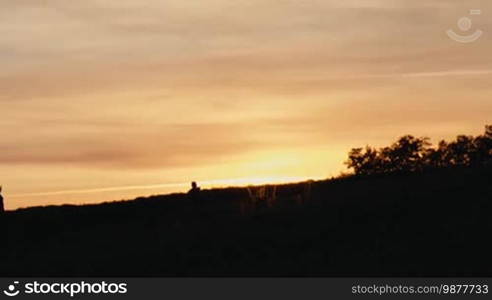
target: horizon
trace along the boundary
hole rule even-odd
[[[54,205],[85,205],[134,200],[139,197],[147,197],[161,195],[170,195],[175,193],[184,194],[190,190],[191,182],[187,183],[152,184],[137,186],[102,187],[93,189],[71,190],[56,191],[37,193],[12,195],[11,198],[49,197],[57,197],[58,199],[46,200],[38,206],[33,206],[17,207],[13,210]],[[329,178],[318,178],[286,177],[284,178],[252,178],[232,179],[205,181],[198,185],[200,188],[209,190],[226,188],[237,188],[253,186],[271,185],[294,184],[311,180],[323,180]],[[120,192],[127,197],[119,199],[107,198],[99,198],[95,201],[88,201],[86,202],[78,200],[71,203],[66,201],[67,195],[88,194],[104,194],[107,192],[112,194],[108,197],[114,197],[114,192]],[[153,190],[162,192],[156,194],[148,193]],[[141,190],[148,191],[147,194],[141,194]]]
[[[492,61],[483,59],[492,49],[489,31],[492,3],[483,1],[429,1],[422,3],[372,1],[245,1],[207,0],[196,4],[177,1],[99,1],[72,2],[49,0],[42,3],[0,0],[3,38],[0,42],[0,61],[3,71],[0,77],[0,103],[3,115],[0,121],[0,179],[7,209],[55,204],[86,204],[187,191],[192,180],[207,188],[237,185],[286,183],[311,179],[326,179],[347,170],[343,164],[351,147],[385,146],[404,134],[430,137],[432,142],[454,139],[458,134],[482,135],[484,125],[492,123]],[[483,29],[483,37],[468,44],[456,42],[445,35],[448,29],[458,30],[456,21],[478,7],[483,13],[473,17],[472,29]]]

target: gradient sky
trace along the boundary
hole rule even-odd
[[[459,133],[480,134],[485,124],[492,123],[492,41],[492,2],[436,0],[419,1],[397,0],[211,0],[193,1],[171,0],[94,0],[76,1],[54,0],[0,0],[0,177],[8,209],[46,204],[99,202],[174,191],[184,191],[191,180],[201,181],[205,187],[334,176],[344,169],[343,162],[350,147],[367,145],[382,146],[407,133],[432,139],[451,138]],[[471,32],[480,29],[485,33],[477,42],[465,44],[451,40],[444,32],[450,28],[461,34],[455,21],[468,15],[473,21]],[[469,9],[482,9],[482,15],[469,16]]]

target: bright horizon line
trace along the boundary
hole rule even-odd
[[[160,188],[171,188],[186,187],[190,185],[190,183],[166,183],[164,184],[134,185],[123,186],[103,187],[99,188],[79,189],[65,190],[46,192],[22,193],[9,195],[10,198],[22,198],[36,196],[51,196],[60,195],[83,194],[117,191],[153,189]],[[220,188],[236,186],[239,187],[253,185],[278,184],[283,184],[306,181],[307,180],[319,180],[323,178],[295,176],[277,176],[273,177],[238,178],[232,179],[223,179],[204,181],[196,181],[203,186],[210,186],[210,188]]]

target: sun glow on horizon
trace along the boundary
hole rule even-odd
[[[183,190],[178,188],[184,188],[189,187],[190,183],[169,183],[167,184],[160,184],[140,185],[136,186],[132,185],[125,186],[93,188],[73,190],[64,190],[48,192],[38,192],[19,194],[12,194],[8,196],[11,198],[20,198],[36,196],[51,196],[60,195],[81,194],[85,194],[116,191],[153,189],[168,188],[176,188],[176,193]],[[216,188],[241,187],[254,185],[285,184],[305,181],[310,180],[318,180],[323,178],[299,177],[279,176],[277,177],[259,177],[247,178],[223,179],[204,181],[199,182],[202,188],[209,188],[211,189]]]
[[[20,209],[34,206],[55,205],[79,205],[119,201],[124,200],[123,198],[119,199],[114,198],[108,199],[101,198],[96,201],[80,201],[80,199],[73,201],[66,198],[61,198],[65,200],[50,199],[50,197],[58,197],[62,196],[96,194],[104,195],[105,193],[109,193],[113,195],[118,195],[114,192],[134,192],[135,198],[169,194],[174,193],[186,193],[190,186],[190,182],[185,183],[173,183],[163,184],[141,185],[137,186],[133,185],[113,187],[106,187],[71,190],[64,190],[48,192],[17,194],[8,195],[9,198],[22,200],[24,198],[29,198],[48,197],[42,201],[38,201],[36,205],[18,205],[14,208],[9,209]],[[302,182],[310,180],[320,180],[325,178],[298,177],[280,176],[275,176],[271,177],[256,177],[212,180],[206,181],[199,181],[198,183],[202,189],[210,189],[253,186],[285,184]],[[133,193],[123,193],[130,196]],[[128,200],[132,199],[124,198]]]

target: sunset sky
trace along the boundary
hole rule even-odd
[[[77,1],[55,0],[0,0],[0,178],[7,209],[48,204],[96,202],[186,190],[190,181],[197,180],[203,187],[326,178],[345,170],[343,163],[351,147],[388,144],[405,133],[431,137],[433,141],[452,138],[457,134],[480,134],[485,124],[492,123],[492,1],[414,0],[212,0],[191,1],[175,0],[91,0]],[[448,28],[465,35],[481,29],[484,36],[472,43],[459,43],[445,35]],[[464,34],[457,26],[457,20],[465,15],[473,21],[471,29]],[[481,15],[469,15],[470,9],[481,9]]]

